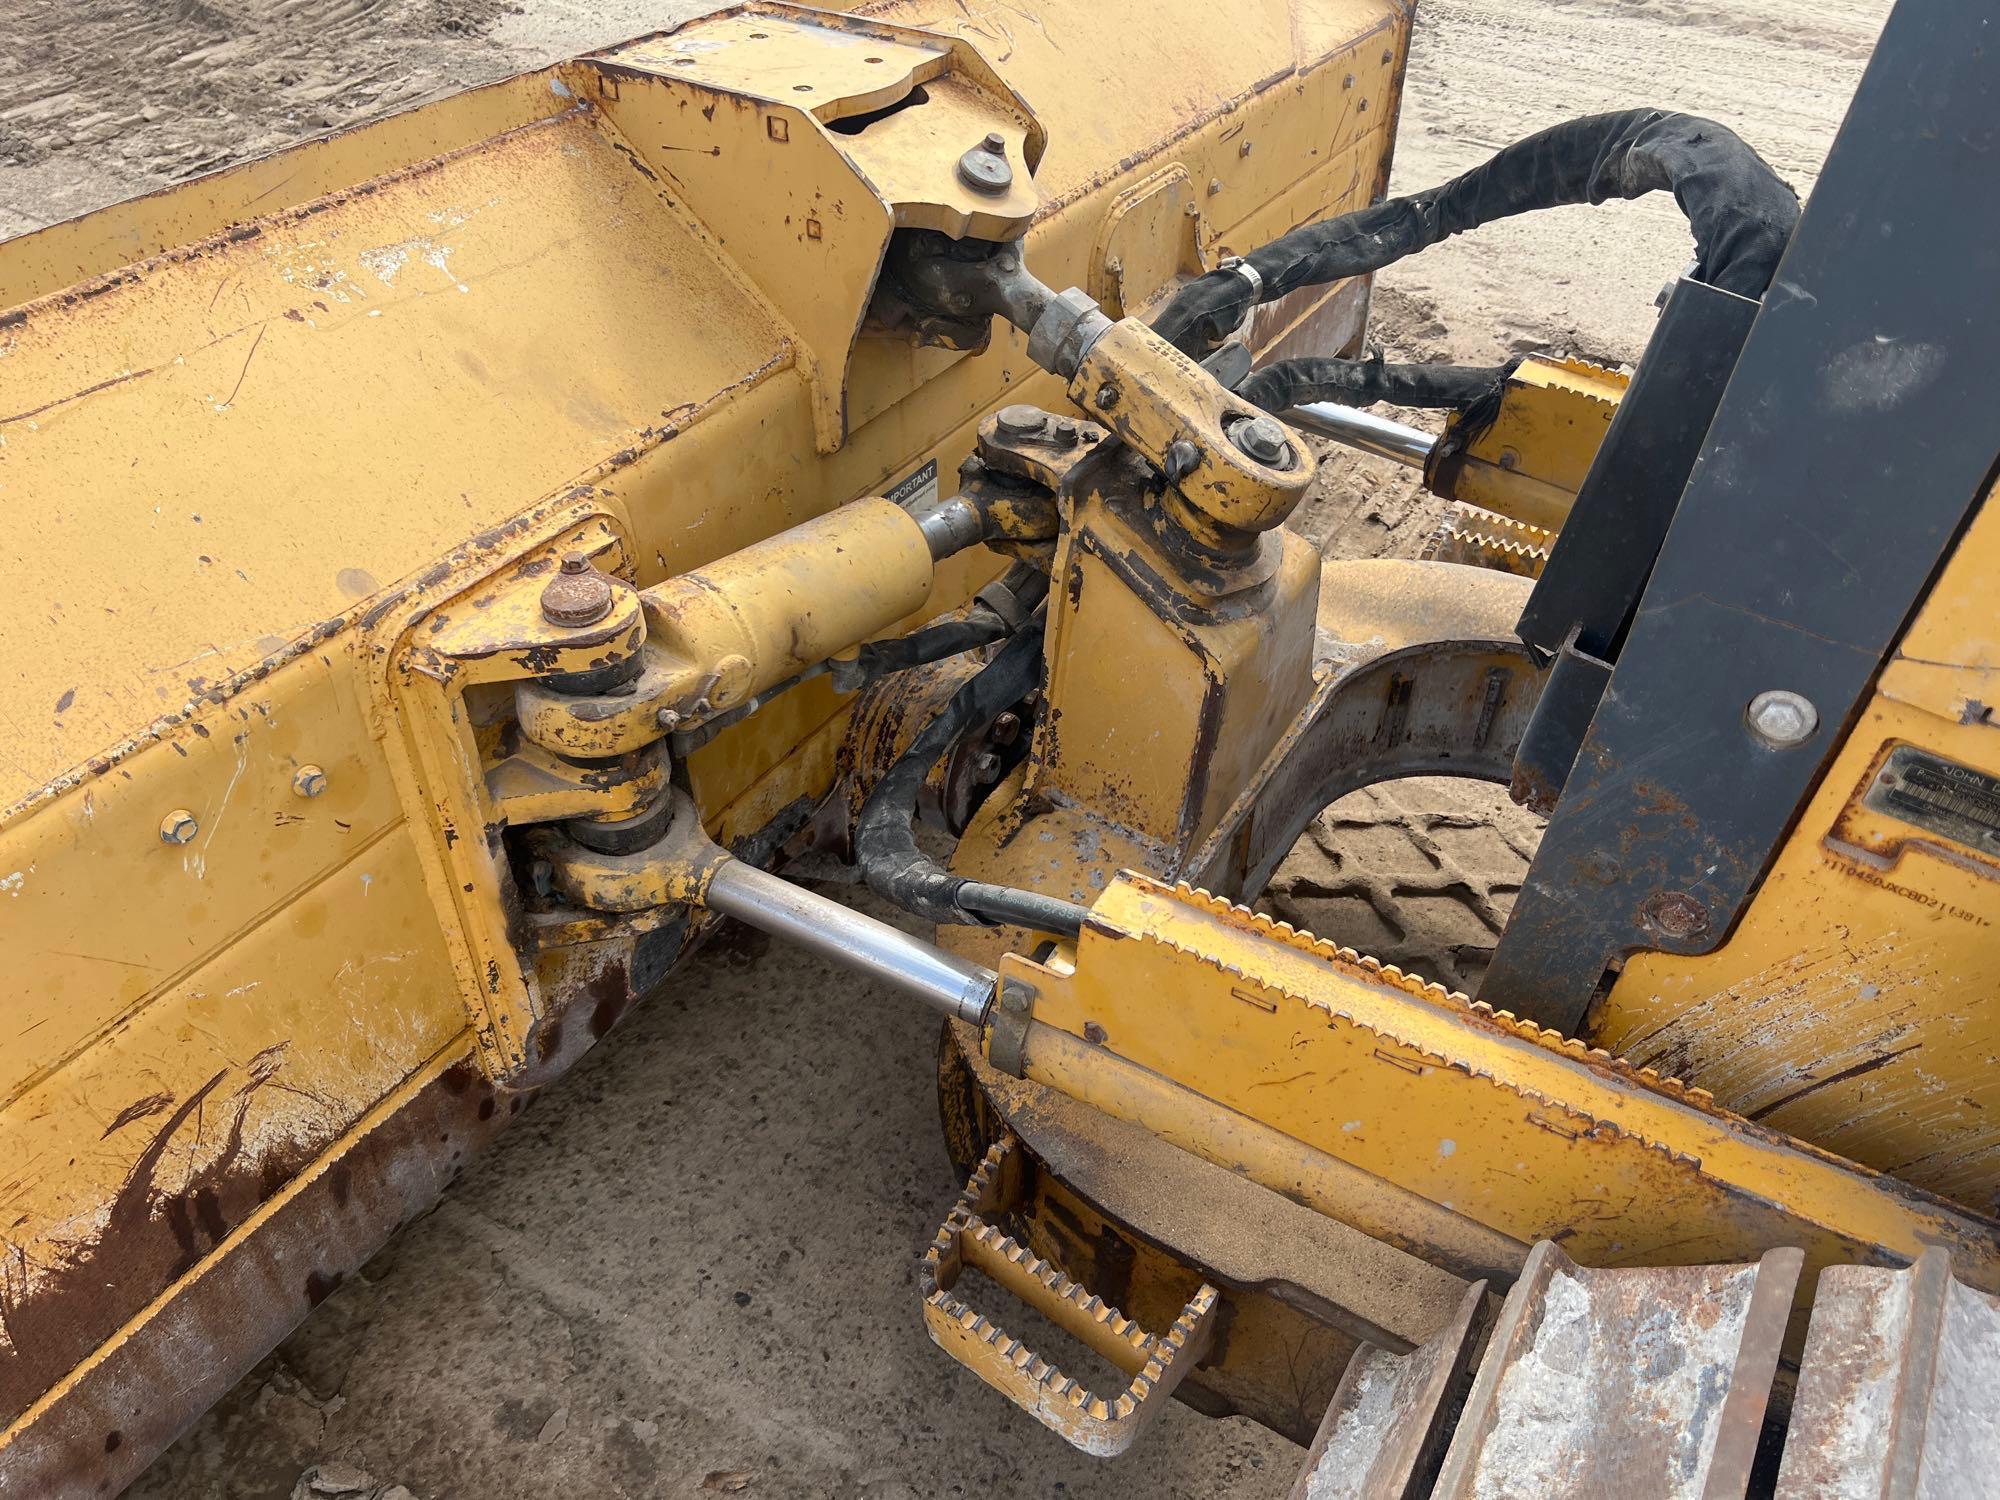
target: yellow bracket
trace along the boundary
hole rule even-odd
[[[1436,493],[1548,532],[1559,530],[1596,455],[1629,382],[1626,376],[1581,360],[1524,359],[1504,384],[1499,410],[1489,425],[1456,453],[1442,443],[1425,482]]]
[[[1154,1419],[1182,1378],[1207,1354],[1221,1297],[1216,1287],[1203,1282],[1165,1335],[1151,1334],[988,1222],[1017,1196],[1019,1166],[1010,1141],[1003,1140],[991,1146],[926,1253],[920,1285],[927,1329],[938,1346],[1024,1410],[1081,1450],[1104,1458],[1124,1453]],[[982,1273],[1132,1378],[1126,1388],[1112,1397],[1100,1397],[952,1294],[967,1266]]]
[[[1168,466],[1172,448],[1183,441],[1193,448],[1193,463],[1168,493],[1180,496],[1178,519],[1206,543],[1219,546],[1232,534],[1263,532],[1279,526],[1304,496],[1317,470],[1314,458],[1302,442],[1288,443],[1289,463],[1276,467],[1260,464],[1241,452],[1227,434],[1230,425],[1264,416],[1259,409],[1234,396],[1194,362],[1139,321],[1128,319],[1114,324],[1095,341],[1069,385],[1069,398],[1097,421],[1103,422],[1157,466]]]

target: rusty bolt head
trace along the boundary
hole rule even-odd
[[[1048,416],[1040,409],[1028,404],[1014,404],[1002,408],[997,415],[996,423],[999,433],[1020,438],[1041,435],[1047,426]]]
[[[1109,411],[1117,405],[1121,395],[1115,386],[1106,383],[1101,385],[1095,394],[1094,401],[1096,408],[1102,411]]]
[[[994,742],[1002,746],[1011,745],[1018,739],[1022,726],[1020,716],[1012,711],[1001,713],[994,721],[991,732],[991,737]]]
[[[537,858],[531,862],[529,871],[532,888],[537,896],[545,899],[551,896],[553,889],[554,866],[550,860]]]
[[[1259,416],[1239,423],[1230,430],[1230,436],[1236,447],[1255,462],[1266,467],[1283,468],[1290,466],[1292,456],[1286,430],[1282,424],[1267,416]]]
[[[323,769],[315,764],[307,764],[299,767],[292,781],[292,787],[296,795],[309,799],[319,796],[326,789],[327,777]]]
[[[1006,193],[1013,183],[1013,171],[1005,156],[1005,140],[997,131],[986,135],[980,143],[962,155],[957,164],[957,175],[964,185],[983,195],[996,196]]]
[[[972,770],[978,784],[990,784],[998,779],[1001,767],[1000,759],[994,752],[987,750],[979,753],[972,762]]]
[[[1083,1034],[1085,1041],[1093,1045],[1104,1045],[1108,1040],[1108,1034],[1105,1028],[1099,1023],[1095,1021],[1087,1021],[1084,1027]]]
[[[159,831],[161,840],[170,845],[185,845],[195,838],[199,830],[198,822],[190,809],[180,808],[172,811],[162,820]]]
[[[1755,736],[1773,748],[1787,748],[1801,744],[1810,739],[1818,727],[1818,714],[1815,706],[1802,695],[1784,690],[1770,690],[1756,694],[1745,711],[1749,726]]]
[[[1708,911],[1700,901],[1686,892],[1670,891],[1656,894],[1642,904],[1641,913],[1647,924],[1669,939],[1689,939],[1699,936],[1708,930],[1710,920]]]
[[[605,618],[613,607],[614,591],[610,580],[581,552],[564,553],[559,571],[544,589],[541,599],[542,612],[549,623],[570,628],[578,628],[594,624]]]
[[[1080,434],[1080,428],[1076,422],[1066,419],[1061,419],[1056,422],[1053,435],[1056,442],[1065,447],[1076,445]]]

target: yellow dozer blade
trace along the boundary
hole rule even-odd
[[[1025,241],[1042,276],[1083,288],[1113,316],[1142,312],[1225,254],[1377,195],[1385,184],[1409,20],[1399,0],[1165,0],[1136,15],[1096,0],[1041,0],[1003,28],[964,8],[907,0],[851,17],[762,2],[447,99],[0,245],[0,580],[13,620],[0,645],[0,953],[0,1493],[29,1496],[114,1492],[445,1185],[466,1160],[666,973],[690,935],[663,913],[554,926],[517,899],[532,877],[500,842],[508,808],[559,809],[601,793],[519,755],[492,781],[511,693],[476,641],[480,590],[581,549],[628,584],[655,585],[864,495],[919,499],[971,453],[979,421],[1009,402],[1061,400],[1005,327],[979,350],[914,341],[870,317],[892,233]],[[686,776],[708,834],[734,848],[776,846],[831,786],[851,700],[817,679],[693,753]],[[1307,290],[1258,310],[1258,349],[1351,350],[1366,322],[1365,282]],[[876,604],[917,619],[962,600],[1002,564],[975,550]],[[1012,175],[997,191],[952,166],[990,136]]]

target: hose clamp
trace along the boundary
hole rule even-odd
[[[1253,305],[1263,300],[1265,282],[1260,273],[1246,259],[1236,256],[1225,256],[1218,263],[1218,270],[1238,275],[1247,283],[1251,291]]]

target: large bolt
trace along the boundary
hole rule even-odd
[[[571,551],[563,555],[559,572],[544,589],[541,600],[544,617],[552,624],[573,629],[598,623],[612,611],[615,593],[610,580],[581,552]]]
[[[1774,748],[1788,748],[1804,743],[1812,737],[1818,727],[1818,713],[1811,701],[1797,693],[1785,690],[1768,690],[1755,695],[1745,712],[1749,726],[1755,736]]]
[[[190,810],[183,808],[173,810],[162,821],[159,832],[162,841],[170,845],[185,845],[195,838],[199,830],[198,822]]]
[[[1290,466],[1292,456],[1285,427],[1269,416],[1260,416],[1239,423],[1230,430],[1231,439],[1240,451],[1257,463],[1266,467],[1285,468]]]
[[[324,769],[315,764],[307,764],[300,767],[293,778],[292,786],[296,795],[309,799],[317,797],[325,790],[327,779]]]
[[[1013,181],[1012,169],[1005,156],[1005,138],[996,131],[986,135],[980,143],[964,153],[957,162],[957,175],[966,186],[983,195],[998,196],[1007,192]]]

